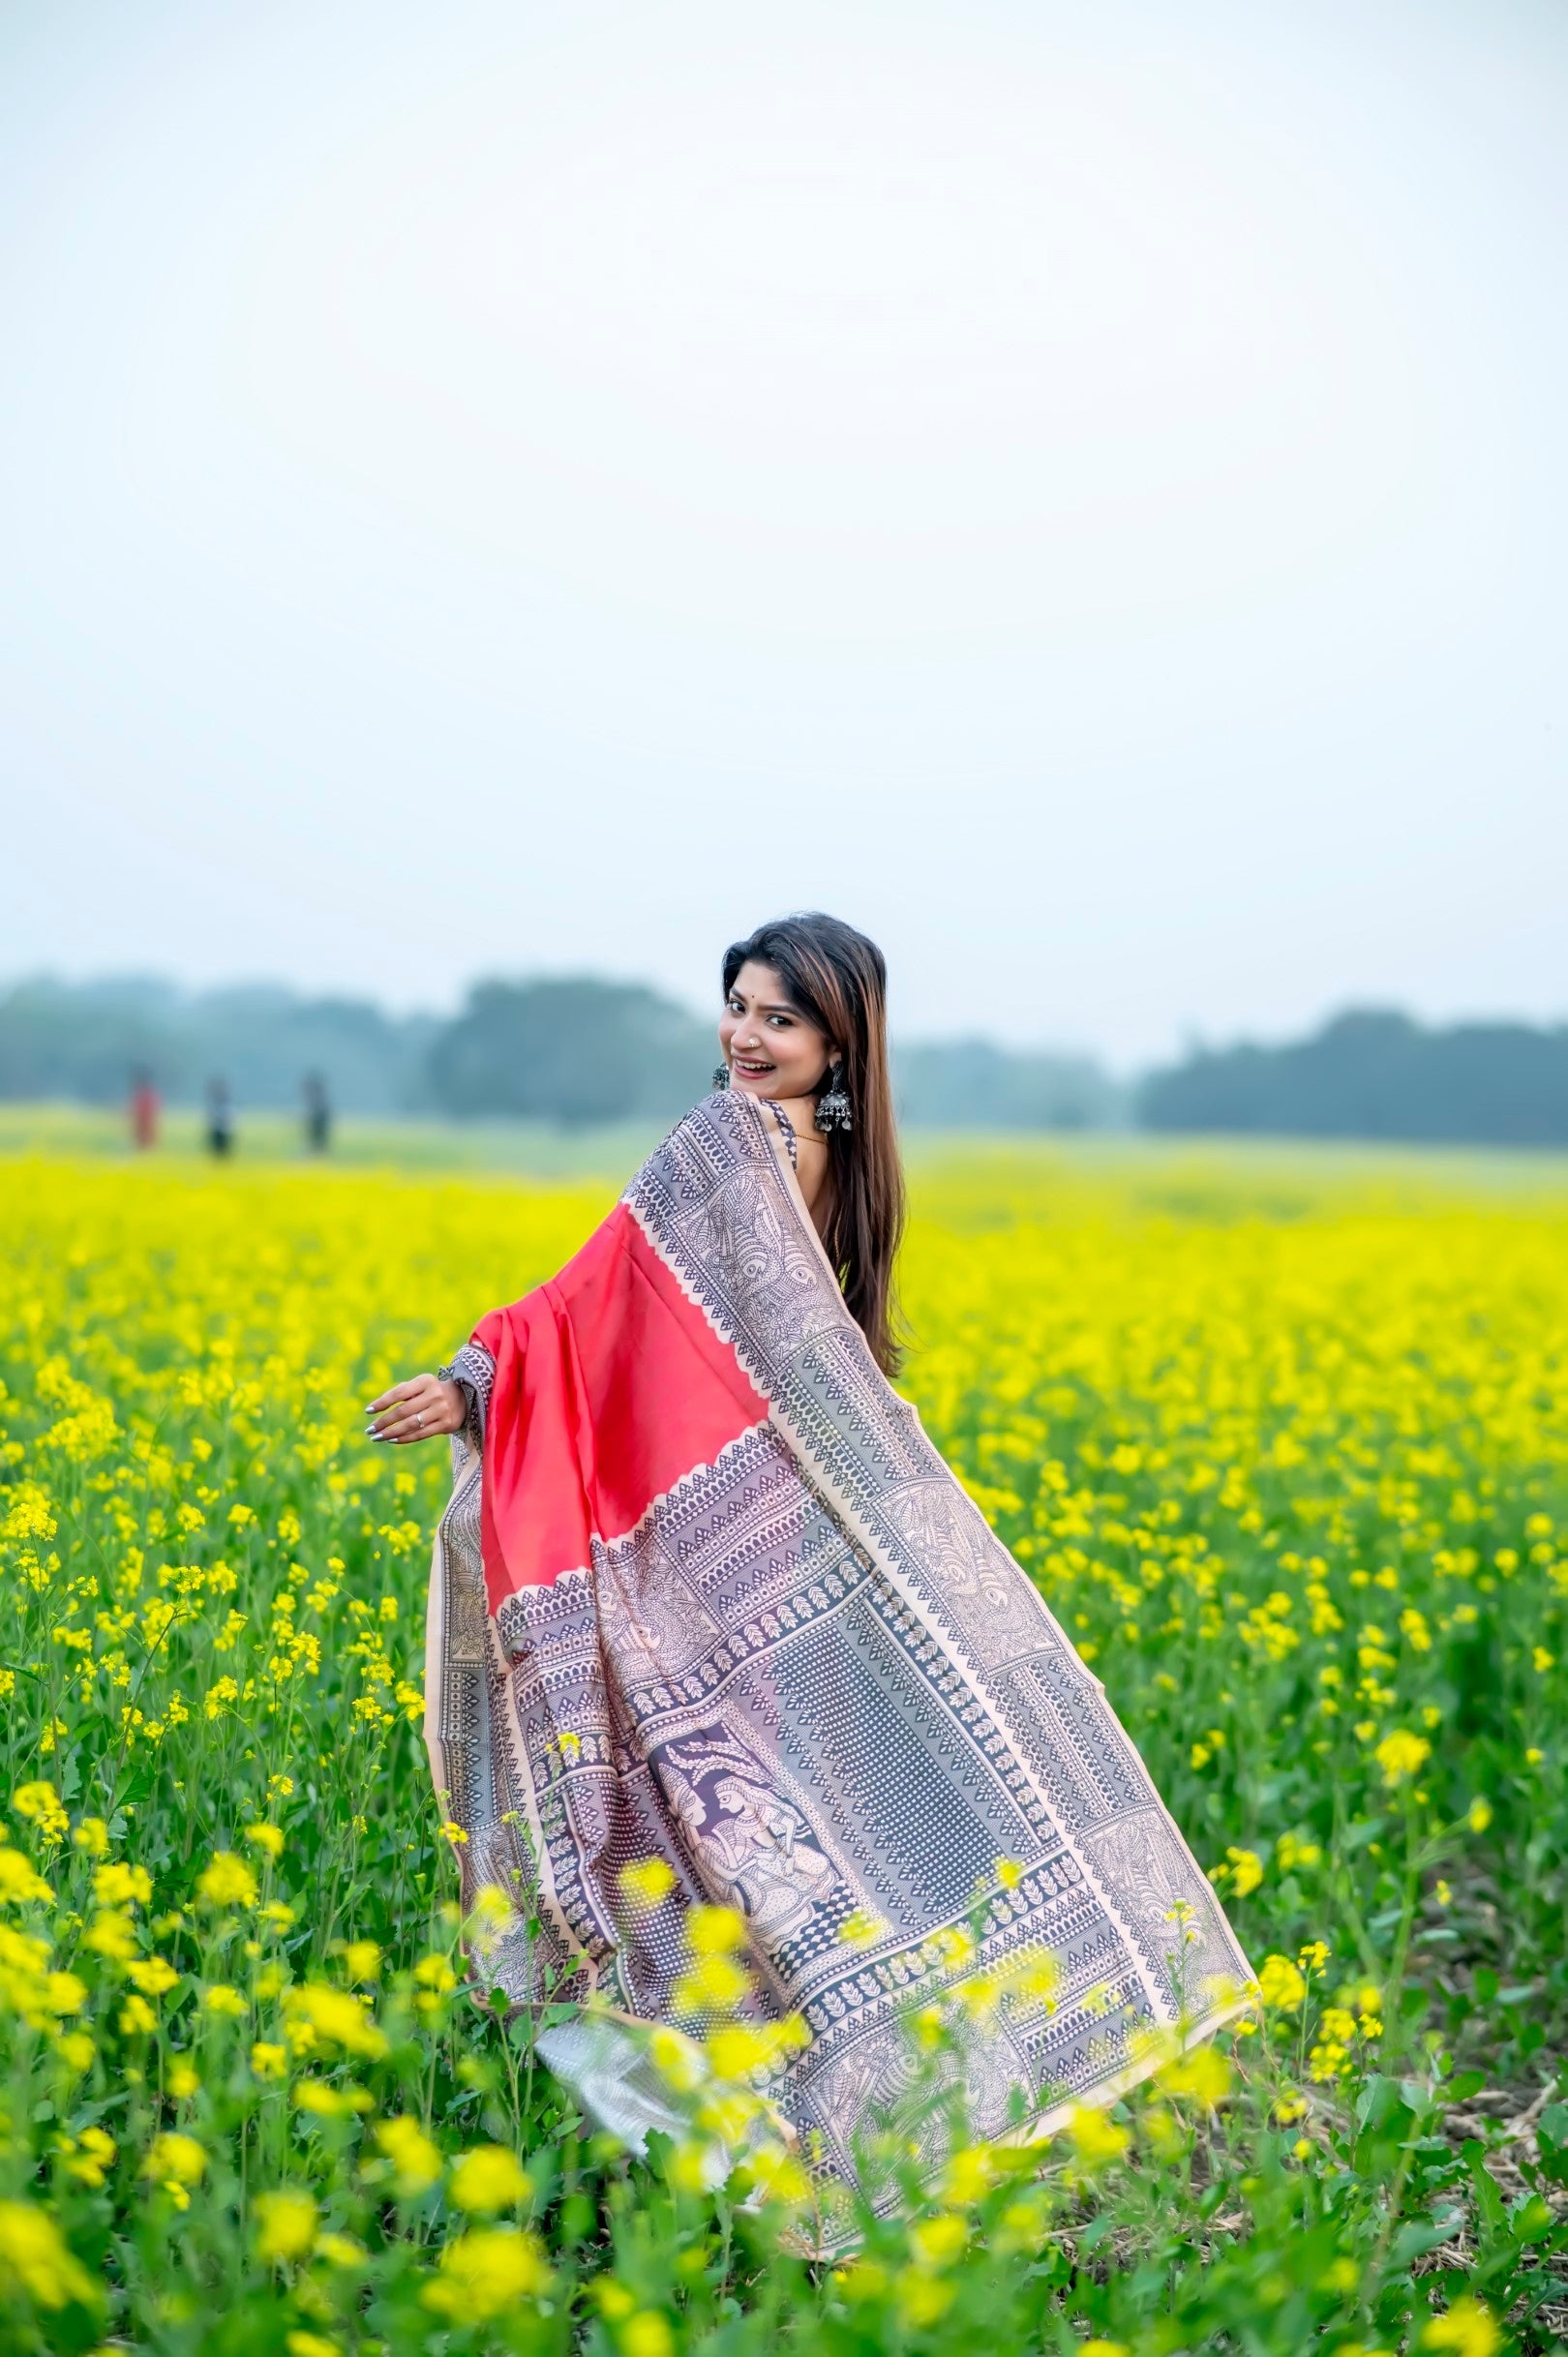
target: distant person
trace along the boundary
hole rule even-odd
[[[133,1072],[129,1109],[133,1146],[139,1151],[149,1151],[156,1147],[161,1107],[159,1095],[149,1072],[145,1067],[138,1067]]]
[[[219,1075],[209,1079],[206,1090],[206,1137],[209,1152],[217,1159],[226,1159],[231,1155],[234,1143],[234,1126],[230,1094],[226,1081]]]
[[[323,1155],[329,1152],[331,1143],[332,1110],[324,1078],[318,1073],[307,1073],[303,1085],[305,1143],[308,1153]]]

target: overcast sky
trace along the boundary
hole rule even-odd
[[[1124,1067],[1204,1037],[1282,1036],[1348,1002],[1567,1018],[1568,13],[1557,0],[896,0],[534,5],[534,0],[8,0],[0,15],[0,749],[6,856],[0,974],[161,969],[196,982],[263,975],[441,1008],[477,973],[604,969],[713,1001],[721,945],[770,913],[816,903],[861,924],[889,952],[896,1030],[1086,1045]]]

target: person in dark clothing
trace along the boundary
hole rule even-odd
[[[302,1085],[306,1151],[322,1156],[330,1151],[332,1111],[324,1077],[314,1072],[307,1074]]]
[[[209,1079],[206,1090],[206,1136],[209,1152],[217,1159],[226,1159],[233,1150],[235,1135],[231,1100],[227,1082],[221,1076],[216,1075]]]

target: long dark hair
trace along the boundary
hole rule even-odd
[[[742,965],[751,959],[777,969],[791,1005],[837,1044],[854,1126],[827,1133],[833,1195],[823,1243],[852,1314],[864,1333],[878,1366],[890,1378],[898,1373],[905,1352],[893,1286],[893,1267],[907,1208],[888,1065],[886,1012],[886,962],[878,947],[854,927],[825,913],[812,910],[768,922],[726,950],[721,969],[726,999]]]

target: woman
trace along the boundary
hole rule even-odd
[[[729,1906],[742,1918],[755,2017],[803,2024],[804,2041],[776,2055],[766,2090],[833,2176],[851,2178],[864,2130],[897,2105],[909,2081],[908,2014],[976,1980],[1004,1991],[961,2063],[971,2130],[994,2136],[1026,2111],[1045,2129],[1073,2102],[1103,2100],[1154,2066],[1163,2024],[1206,2034],[1242,2008],[1250,1968],[1096,1679],[888,1380],[897,1368],[891,1276],[904,1207],[887,1064],[882,953],[851,926],[815,913],[768,924],[725,952],[717,1084],[651,1156],[608,1219],[555,1280],[483,1320],[448,1369],[395,1385],[370,1410],[379,1440],[453,1435],[456,1480],[434,1552],[426,1731],[469,1904],[486,1886],[535,1894],[509,1910],[484,1958],[485,1980],[520,2004],[594,1999],[594,2009],[539,2041],[598,2118],[635,2143],[660,2115],[634,2041],[603,2025],[679,2018],[694,1906]]]

